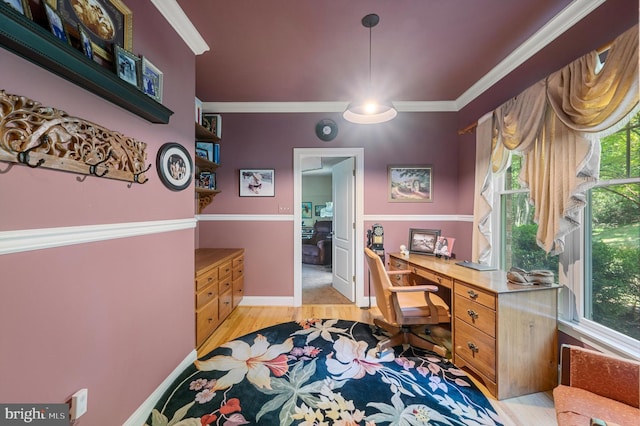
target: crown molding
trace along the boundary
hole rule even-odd
[[[515,50],[494,68],[463,93],[455,102],[458,110],[460,110],[487,90],[492,86],[545,47],[570,28],[606,1],[607,0],[575,0],[570,4]]]
[[[392,101],[397,110],[403,112],[455,112],[459,111],[570,28],[607,0],[573,0],[570,4],[515,50],[455,100],[433,101]],[[317,112],[344,112],[349,101],[336,101],[334,102],[203,102],[203,111],[222,113],[294,113]],[[154,4],[197,55],[209,49],[205,42],[175,0],[150,0]],[[199,39],[206,47],[195,48],[188,40]]]
[[[150,0],[153,4],[185,42],[195,55],[199,55],[211,49],[179,5],[176,0]]]

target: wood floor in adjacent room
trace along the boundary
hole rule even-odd
[[[311,318],[331,319],[335,318],[369,323],[373,323],[373,317],[379,315],[377,308],[367,309],[362,309],[350,304],[329,305],[325,304],[308,304],[298,308],[290,307],[240,306],[234,310],[198,351],[198,357],[203,356],[223,343],[260,329],[281,323]],[[487,391],[481,382],[475,381],[478,386],[488,398],[504,422],[505,426],[557,426],[551,392],[545,392],[499,401],[495,400]]]

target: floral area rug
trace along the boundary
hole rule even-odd
[[[375,345],[385,336],[374,326],[354,321],[311,319],[303,321],[286,323],[260,330],[224,344],[200,359],[182,373],[157,404],[147,421],[149,426],[264,425],[407,425],[502,425],[501,421],[489,402],[463,371],[438,355],[407,346],[395,348],[394,352],[377,359]]]

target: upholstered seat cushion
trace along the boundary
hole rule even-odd
[[[423,292],[414,292],[412,293],[397,293],[399,303],[402,309],[402,312],[405,317],[422,317],[430,315],[428,306],[425,306],[425,297]],[[432,302],[437,306],[439,316],[446,319],[449,314],[449,307],[444,301],[444,300],[434,293],[429,293],[429,296]]]
[[[592,418],[604,420],[610,426],[615,424],[622,425],[636,425],[640,424],[640,410],[618,401],[597,395],[583,389],[562,385],[560,385],[553,390],[554,403],[558,421],[558,424],[572,426],[589,426]]]

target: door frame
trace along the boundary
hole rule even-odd
[[[293,244],[294,250],[294,307],[302,306],[302,217],[302,175],[301,164],[302,158],[315,157],[353,157],[355,164],[355,204],[353,221],[355,225],[354,235],[355,241],[354,248],[355,252],[353,257],[354,261],[353,269],[355,276],[355,304],[360,307],[368,306],[364,296],[364,182],[364,148],[293,148],[294,172],[294,203],[293,212],[294,240]]]

